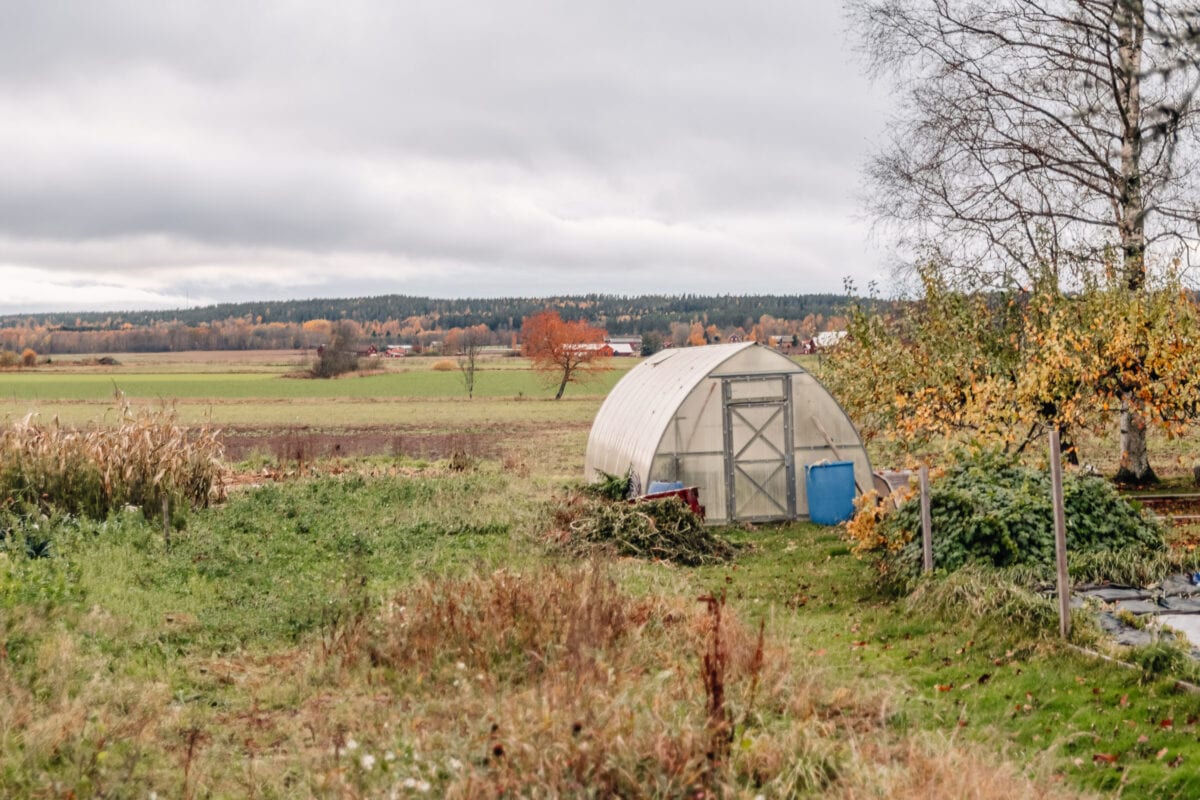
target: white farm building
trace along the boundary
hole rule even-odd
[[[852,461],[855,484],[865,489],[872,487],[871,466],[857,431],[838,403],[813,376],[784,354],[749,342],[663,350],[632,369],[613,389],[598,412],[588,440],[585,465],[587,480],[599,480],[601,472],[617,475],[631,474],[637,488],[643,491],[654,481],[681,482],[687,486],[698,486],[708,522],[761,521],[806,518],[809,514],[804,467],[824,461]]]

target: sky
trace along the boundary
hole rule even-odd
[[[327,0],[290,2],[5,0],[0,49],[0,313],[175,308],[229,301],[401,294],[453,297],[579,293],[839,293],[847,276],[862,286],[880,273],[885,254],[861,212],[862,165],[888,122],[885,90],[871,85],[853,53],[837,1],[810,0],[608,0],[587,3],[556,0]]]

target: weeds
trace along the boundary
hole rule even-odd
[[[423,685],[418,726],[404,725],[395,733],[417,750],[449,752],[457,769],[423,775],[441,795],[456,797],[594,794],[598,796],[725,796],[750,786],[781,796],[821,786],[840,770],[837,749],[816,742],[824,734],[812,716],[789,713],[796,708],[828,708],[811,682],[798,682],[779,646],[767,640],[762,626],[755,637],[718,598],[705,598],[704,614],[688,608],[680,599],[632,596],[620,590],[604,565],[595,562],[583,569],[551,568],[425,581],[390,599],[370,627],[337,637],[347,645],[336,662],[340,670],[369,671],[372,682],[405,695]],[[796,753],[808,752],[817,769],[796,771]],[[743,744],[731,748],[736,729]],[[764,715],[749,713],[757,702]]]
[[[205,426],[193,431],[178,424],[172,410],[138,411],[118,392],[117,399],[120,423],[116,428],[96,427],[84,430],[67,429],[55,421],[48,425],[37,422],[31,414],[0,434],[0,491],[11,509],[20,514],[47,514],[59,512],[101,519],[127,505],[139,507],[148,516],[159,512],[164,496],[173,507],[206,506],[223,495],[222,448],[216,431]]]

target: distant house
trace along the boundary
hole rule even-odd
[[[355,357],[377,357],[379,352],[375,345],[369,345],[368,347],[355,349],[354,354]],[[316,350],[317,356],[322,356],[325,352],[327,348],[326,344],[322,343],[317,346]],[[349,351],[343,351],[348,353]]]
[[[632,357],[640,354],[640,347],[635,351],[633,345],[627,342],[615,342],[611,341],[607,343],[613,357]]]
[[[791,334],[785,334],[783,335],[776,335],[768,336],[768,346],[778,349],[789,350],[793,347],[794,343],[799,343],[798,338]]]
[[[831,348],[843,341],[847,336],[848,332],[844,330],[838,331],[826,331],[817,333],[813,340],[818,350],[822,350]]]
[[[571,351],[576,352],[595,352],[604,357],[610,357],[614,354],[612,346],[605,341],[600,343],[581,343],[568,345],[564,346]]]
[[[831,349],[845,339],[848,334],[847,331],[827,331],[818,333],[812,338],[803,341],[801,349],[803,353],[815,353]]]
[[[642,335],[629,335],[627,336],[611,336],[606,338],[606,342],[613,346],[615,356],[633,356],[640,355],[642,351]],[[628,345],[628,350],[624,347],[619,347],[623,345]]]
[[[402,358],[406,357],[412,353],[413,346],[406,344],[398,344],[394,345],[389,345],[382,355],[387,358]]]

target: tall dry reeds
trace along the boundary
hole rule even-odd
[[[194,429],[180,425],[172,408],[135,409],[121,393],[116,394],[120,423],[114,427],[96,426],[84,429],[65,428],[56,418],[46,425],[31,414],[0,433],[0,504],[20,510],[56,511],[102,519],[112,511],[132,504],[148,514],[157,513],[165,497],[172,507],[207,505],[223,493],[222,447],[217,431],[207,425]]]

